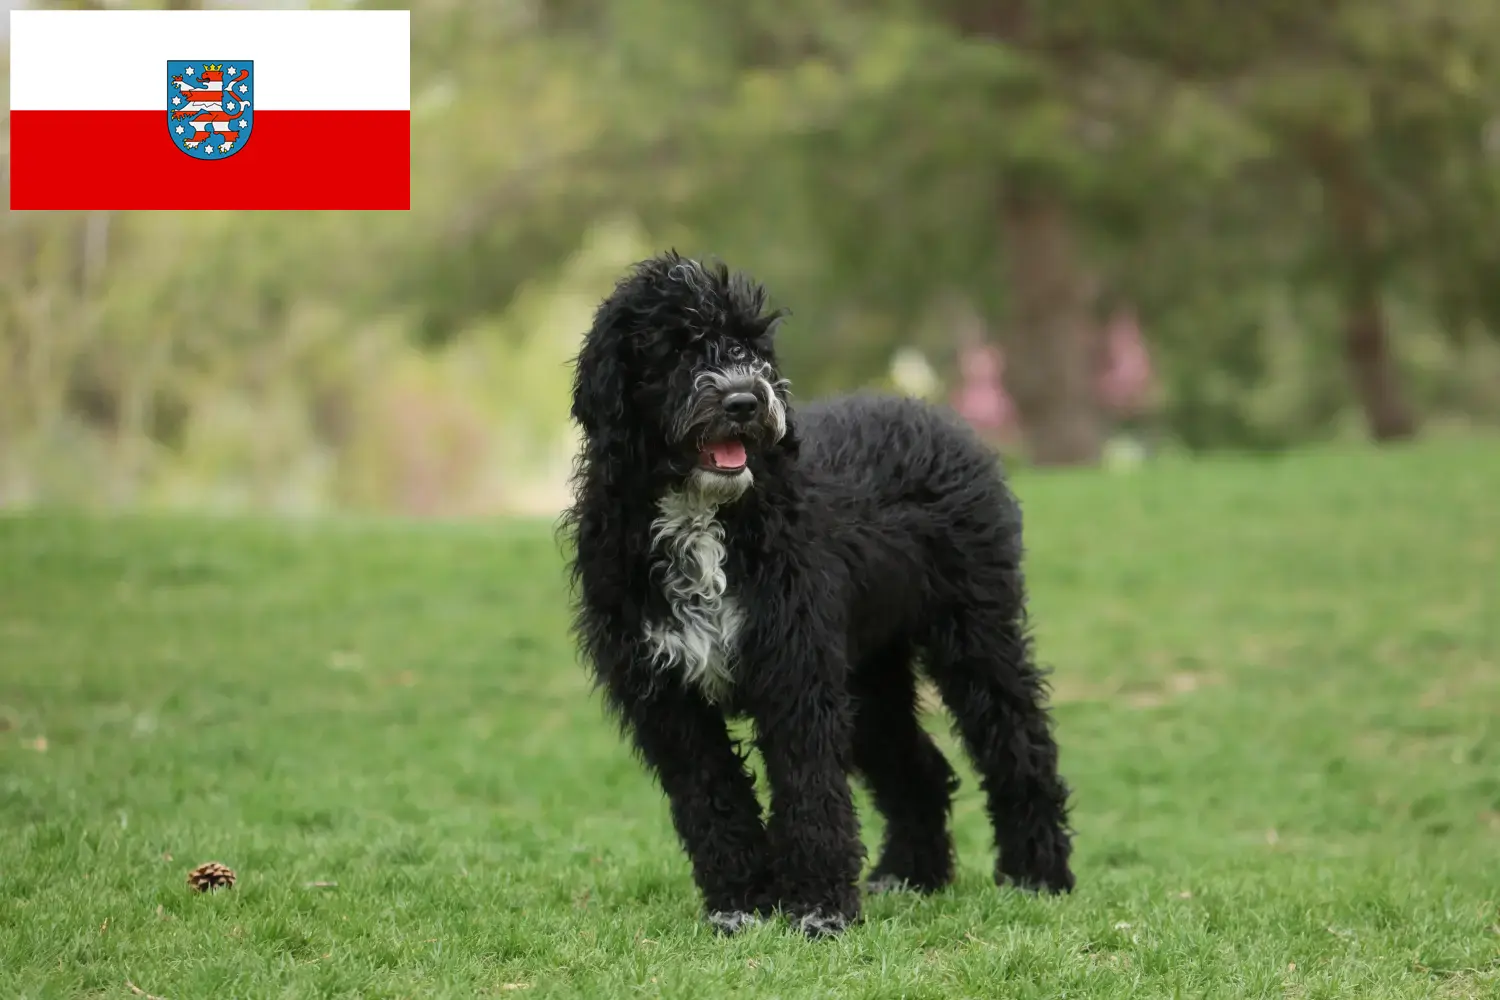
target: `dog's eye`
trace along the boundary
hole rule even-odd
[[[747,355],[746,349],[741,344],[731,344],[728,350],[729,357],[734,360],[739,361],[744,360]]]

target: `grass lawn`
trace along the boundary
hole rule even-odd
[[[570,650],[560,566],[548,525],[21,517],[0,520],[0,997],[132,997],[127,981],[155,997],[767,997],[928,998],[1179,997],[1500,997],[1500,445],[1486,441],[1166,466],[1131,476],[1027,473],[1016,484],[1026,505],[1040,655],[1053,666],[1064,771],[1076,789],[1078,892],[1060,900],[996,890],[977,784],[967,766],[955,815],[961,872],[957,886],[935,898],[883,897],[868,902],[866,922],[835,942],[807,942],[777,923],[725,941],[707,931],[662,799],[607,723]],[[188,891],[185,872],[212,859],[238,870],[237,887],[207,896]],[[865,808],[867,843],[879,824]]]

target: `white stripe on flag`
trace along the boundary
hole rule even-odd
[[[228,10],[200,11],[123,10],[101,11],[18,10],[10,12],[11,110],[167,110],[167,60],[253,60],[257,110],[410,110],[410,13],[404,10]]]

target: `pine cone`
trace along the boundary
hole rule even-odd
[[[187,883],[199,892],[206,892],[220,887],[231,888],[236,878],[234,871],[219,862],[208,862],[197,867],[187,874]]]

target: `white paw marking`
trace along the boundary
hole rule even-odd
[[[744,911],[715,911],[708,914],[708,922],[718,931],[727,935],[733,935],[748,927],[755,925],[761,922],[759,917],[753,913]]]
[[[839,914],[828,914],[817,910],[800,917],[797,922],[798,928],[809,937],[824,937],[836,935],[846,929],[848,922],[846,918]]]
[[[906,881],[894,875],[885,875],[871,879],[866,882],[866,891],[871,894],[882,894],[907,890],[908,886]]]

